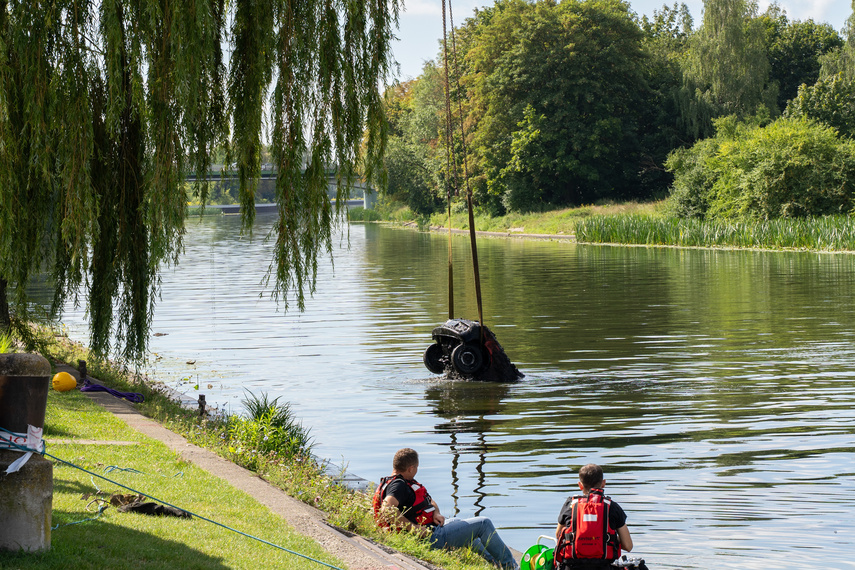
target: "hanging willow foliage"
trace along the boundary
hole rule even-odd
[[[0,302],[2,310],[6,297],[16,316],[27,315],[27,286],[35,275],[51,271],[55,284],[54,311],[85,288],[93,349],[102,355],[110,352],[113,331],[124,358],[143,360],[158,287],[158,268],[176,261],[181,250],[186,210],[185,178],[195,174],[194,191],[204,202],[213,151],[227,147],[238,164],[244,231],[251,230],[265,124],[271,125],[279,216],[270,271],[272,295],[286,304],[291,291],[303,309],[305,292],[314,291],[318,256],[331,250],[331,234],[336,212],[326,193],[329,169],[336,171],[342,199],[360,171],[369,180],[376,179],[387,135],[379,88],[391,69],[390,43],[398,18],[399,0],[23,0],[0,0]],[[230,62],[223,61],[223,46],[230,46]],[[0,327],[10,317],[0,309]]]

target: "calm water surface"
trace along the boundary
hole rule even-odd
[[[433,328],[446,320],[446,237],[369,225],[353,225],[334,251],[334,268],[322,262],[316,292],[303,313],[279,310],[260,284],[272,256],[264,238],[273,220],[260,216],[253,241],[238,236],[238,219],[227,217],[188,221],[186,252],[178,266],[166,270],[153,328],[151,374],[188,393],[197,382],[208,400],[237,413],[245,389],[283,397],[312,431],[319,456],[346,463],[351,471],[374,481],[389,472],[393,451],[407,445],[421,452],[420,477],[446,514],[491,516],[511,546],[522,550],[553,531],[559,508],[576,483],[575,469],[593,461],[606,469],[607,490],[626,509],[637,550],[652,568],[855,568],[855,345],[855,256],[605,247],[517,240],[479,240],[486,323],[527,378],[511,385],[448,381],[430,374],[420,360]],[[467,239],[454,238],[457,315],[476,318]],[[87,340],[82,311],[69,311],[66,320],[75,338]]]

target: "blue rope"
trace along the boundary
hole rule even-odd
[[[112,465],[107,467],[104,472],[105,474],[109,473],[113,471],[119,471],[138,474],[144,474],[143,472],[132,468],[124,468],[117,466]]]
[[[69,526],[79,524],[86,522],[97,520],[100,516],[108,507],[107,505],[101,505],[95,516],[77,521],[72,522],[63,524],[58,524],[50,528],[53,530],[56,530],[62,526]]]
[[[104,473],[109,473],[113,471],[119,471],[137,474],[147,475],[147,473],[138,470],[133,468],[124,468],[114,465],[106,467]],[[185,474],[182,471],[177,472],[171,477],[166,475],[160,474],[156,474],[165,478],[176,478],[181,477]]]
[[[153,496],[119,483],[101,475],[88,470],[44,451],[41,454],[71,467],[73,467],[94,476],[165,505],[188,513],[200,519],[241,535],[297,556],[335,570],[343,570],[343,569],[286,548],[252,535],[243,532],[208,518],[166,502]],[[13,442],[6,442],[19,450],[28,452],[33,450],[17,444]],[[1,428],[2,431],[9,431]]]

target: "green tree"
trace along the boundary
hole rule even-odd
[[[820,79],[812,86],[802,85],[796,97],[790,101],[785,113],[785,116],[809,118],[835,128],[840,134],[855,139],[855,76],[846,77],[842,72],[834,76]]]
[[[850,79],[855,78],[855,0],[852,1],[852,13],[847,20],[844,30],[844,35],[846,38],[846,43],[843,47],[833,50],[822,57],[821,77],[825,78],[829,78],[841,73],[843,74],[844,78]]]
[[[442,176],[441,162],[445,156],[440,141],[442,122],[445,112],[441,77],[440,72],[432,62],[427,62],[421,76],[417,79],[387,88],[387,115],[389,119],[391,133],[384,162],[388,175],[388,183],[384,190],[385,195],[408,205],[412,211],[422,216],[429,215],[438,209],[442,203],[439,188],[439,182]]]
[[[684,64],[685,90],[682,102],[682,116],[688,127],[699,136],[706,136],[712,133],[712,118],[734,114],[742,118],[753,114],[763,105],[775,115],[777,94],[770,80],[770,66],[764,43],[764,26],[757,16],[757,0],[705,0],[703,22],[697,33],[691,38]]]
[[[261,134],[268,108],[280,210],[271,269],[272,294],[288,304],[287,291],[295,290],[301,308],[304,292],[313,290],[319,251],[329,248],[334,212],[327,195],[326,166],[336,164],[343,187],[352,181],[361,167],[369,178],[375,177],[386,136],[379,83],[390,70],[390,42],[399,7],[397,0],[362,2],[299,0],[56,0],[41,2],[0,1],[0,324],[27,318],[27,286],[38,272],[50,272],[55,286],[55,310],[84,286],[87,297],[94,351],[108,353],[113,329],[126,358],[144,358],[161,265],[176,261],[181,248],[186,204],[184,178],[192,171],[199,181],[194,190],[204,202],[207,192],[206,174],[217,147],[225,145],[238,164],[244,228],[251,229],[254,197],[262,152]],[[221,45],[228,34],[232,50],[227,72]]]
[[[670,56],[684,52],[692,33],[693,19],[685,3],[678,4],[674,2],[673,6],[663,5],[661,9],[654,10],[652,19],[645,15],[641,19],[641,28],[651,50],[661,52],[666,55]]]
[[[662,194],[672,184],[673,178],[663,165],[668,153],[678,147],[691,145],[696,137],[681,124],[679,103],[683,84],[682,62],[688,48],[689,39],[693,33],[693,20],[686,4],[675,4],[671,7],[665,5],[659,10],[655,10],[652,18],[642,17],[641,28],[644,34],[644,47],[649,55],[648,63],[644,68],[644,78],[650,90],[647,102],[639,107],[641,140],[640,183],[644,195]]]
[[[646,61],[640,30],[631,17],[627,4],[617,0],[569,1],[563,3],[510,1],[499,3],[467,56],[472,59],[468,82],[478,115],[477,131],[473,138],[473,151],[483,165],[489,193],[502,198],[506,207],[526,210],[550,204],[582,203],[629,192],[637,182],[638,146],[638,109],[648,92],[641,73]]]
[[[812,20],[790,22],[782,11],[774,4],[760,18],[766,28],[765,39],[770,66],[770,81],[777,82],[778,94],[777,104],[779,109],[785,109],[788,101],[796,96],[799,88],[802,84],[812,85],[819,79],[822,56],[843,46],[844,42],[831,25],[825,23],[817,24]]]
[[[739,122],[735,116],[716,120],[717,136],[702,141],[691,149],[677,151],[669,158],[668,165],[675,173],[675,199],[684,213],[702,213],[708,218],[743,218],[766,219],[850,213],[855,205],[855,141],[839,137],[833,128],[801,118],[781,118],[765,126]]]

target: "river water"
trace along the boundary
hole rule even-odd
[[[273,219],[260,215],[252,240],[240,237],[236,217],[210,217],[188,221],[185,252],[177,266],[166,270],[154,320],[149,373],[195,398],[197,392],[229,411],[240,412],[245,389],[282,397],[311,431],[317,455],[346,464],[350,471],[375,481],[390,471],[393,452],[406,445],[421,452],[420,478],[446,514],[491,516],[508,544],[523,551],[542,534],[552,535],[561,503],[576,487],[578,466],[593,461],[605,467],[608,493],[625,508],[636,549],[652,568],[855,568],[855,300],[855,255],[612,247],[511,239],[478,239],[486,322],[526,378],[512,385],[451,381],[429,374],[420,360],[433,328],[447,319],[447,237],[373,225],[354,225],[336,242],[333,264],[321,262],[317,290],[303,312],[278,308],[261,284],[271,258],[266,236]],[[477,318],[467,237],[453,238],[457,317]],[[64,319],[74,339],[87,340],[83,311],[70,309]]]

